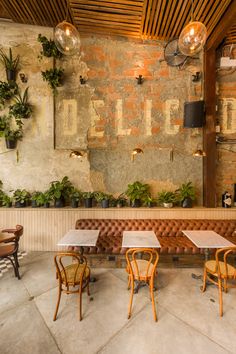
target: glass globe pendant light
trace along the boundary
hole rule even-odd
[[[185,55],[189,56],[193,56],[202,50],[206,41],[207,37],[207,31],[206,26],[202,23],[197,21],[193,21],[193,0],[192,0],[191,15],[191,22],[187,25],[185,26],[180,35],[178,42],[178,46],[180,51]]]
[[[54,39],[56,46],[61,53],[68,56],[73,55],[79,52],[80,48],[80,42],[81,44],[79,32],[77,30],[71,23],[67,22],[68,14],[68,0],[67,1],[67,11],[66,20],[60,23],[55,27],[54,38]]]

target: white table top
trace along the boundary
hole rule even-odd
[[[161,246],[154,232],[154,231],[123,231],[122,247],[130,248],[135,247],[156,248],[160,248]]]
[[[81,230],[75,229],[77,230],[69,230],[64,236],[58,243],[57,245],[60,246],[96,246],[96,244],[100,230]]]
[[[232,243],[220,235],[213,231],[209,230],[184,230],[182,231],[197,247],[202,248],[216,248],[231,247],[236,245]]]

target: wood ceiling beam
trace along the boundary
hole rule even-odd
[[[218,23],[214,29],[214,30],[208,39],[205,48],[206,50],[215,49],[217,48],[225,37],[228,31],[233,24],[235,24],[236,14],[236,0],[233,0],[228,7],[221,19]]]

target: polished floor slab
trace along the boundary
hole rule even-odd
[[[98,280],[90,285],[91,295],[83,294],[83,321],[78,321],[78,295],[62,295],[57,322],[52,320],[57,298],[57,286],[53,261],[53,253],[33,253],[27,254],[20,262],[21,281],[14,277],[11,269],[0,278],[0,354],[62,353],[99,354],[160,354],[188,354],[235,353],[236,289],[230,290],[224,297],[224,315],[221,319],[218,314],[218,292],[215,286],[210,285],[205,293],[200,293],[201,279],[192,279],[192,273],[201,274],[201,268],[169,269],[162,268],[158,270],[156,300],[158,323],[154,323],[148,287],[141,288],[138,294],[134,296],[134,300],[131,320],[126,319],[130,292],[127,289],[127,277],[125,269],[108,269],[96,268],[91,270]]]

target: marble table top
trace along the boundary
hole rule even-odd
[[[122,247],[130,248],[135,247],[156,248],[160,248],[161,246],[154,232],[154,231],[123,231]]]
[[[57,245],[60,246],[96,246],[96,244],[100,230],[81,230],[75,229],[77,230],[69,230],[64,236],[58,243]]]
[[[182,231],[197,247],[202,248],[219,248],[236,246],[236,245],[232,243],[220,235],[213,231],[209,230],[184,230]]]

